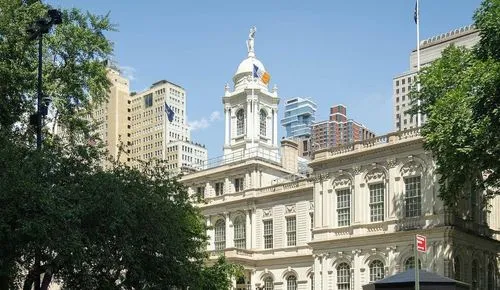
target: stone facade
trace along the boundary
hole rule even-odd
[[[194,173],[183,178],[191,193],[200,193],[205,196],[206,204],[200,205],[209,226],[210,242],[207,249],[213,258],[224,253],[229,261],[243,265],[246,270],[236,289],[332,289],[361,289],[363,285],[413,266],[413,240],[416,233],[426,235],[428,240],[428,252],[419,256],[421,268],[476,285],[476,289],[496,289],[498,273],[498,228],[490,228],[498,223],[497,207],[491,208],[489,213],[471,209],[472,202],[477,205],[481,199],[478,193],[476,201],[466,201],[459,210],[463,216],[453,216],[446,211],[437,195],[439,190],[433,157],[424,151],[418,129],[388,135],[339,147],[317,151],[310,165],[313,169],[312,176],[300,178],[277,163],[256,158],[250,158]],[[222,184],[222,191],[216,192],[215,183]],[[492,277],[495,284],[488,284]]]

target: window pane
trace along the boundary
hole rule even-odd
[[[337,268],[337,289],[342,290],[349,290],[350,288],[350,279],[351,281],[350,274],[350,266],[345,263],[341,263]]]
[[[405,186],[405,217],[416,217],[421,215],[421,180],[419,175],[418,177],[404,178]]]
[[[234,244],[236,248],[238,248],[242,249],[246,248],[246,232],[245,217],[243,216],[239,216],[235,219],[234,224]]]
[[[351,197],[350,190],[348,189],[344,189],[342,190],[337,190],[337,205],[338,221],[338,225],[339,227],[344,226],[349,226],[350,224],[350,215]]]
[[[262,136],[266,136],[266,130],[267,132],[266,123],[267,115],[265,111],[263,110],[261,110],[260,113],[260,135]]]
[[[222,250],[226,247],[225,242],[225,237],[226,233],[225,226],[225,221],[222,219],[220,219],[216,222],[215,227],[215,238],[214,236],[215,242],[215,250]]]
[[[286,218],[287,234],[287,245],[290,246],[295,246],[296,244],[296,217],[294,216],[292,217],[288,217]]]
[[[384,263],[379,260],[375,260],[370,263],[370,282],[373,282],[384,278],[385,274],[384,273]]]
[[[269,249],[273,248],[273,221],[271,220],[265,220],[264,222],[263,220],[264,230],[264,247],[265,249]]]
[[[273,290],[274,288],[273,281],[271,277],[267,277],[266,279],[265,277],[264,284],[264,290]]]
[[[370,195],[370,218],[371,222],[376,222],[385,220],[384,219],[384,195],[385,187],[383,183],[380,183],[376,184],[371,184],[369,185]]]
[[[244,118],[245,118],[244,110],[239,110],[236,115],[237,121],[237,135],[243,135],[244,133],[244,126],[245,122]]]
[[[287,290],[296,290],[297,288],[297,283],[296,279],[297,280],[295,276],[293,275],[292,275],[287,278]]]

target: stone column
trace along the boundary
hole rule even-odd
[[[253,129],[251,125],[253,121],[252,118],[252,112],[251,114],[252,108],[252,100],[251,96],[249,99],[247,96],[247,109],[245,113],[245,128],[246,138],[249,138],[253,140],[252,135],[253,137]]]
[[[250,243],[250,249],[252,249],[257,248],[256,243],[256,238],[257,240],[256,234],[257,226],[256,213],[256,209],[254,208],[253,207],[250,211],[251,232],[250,238],[251,236]]]
[[[229,108],[225,108],[224,110],[225,118],[225,146],[229,146],[230,142],[230,133],[229,128],[230,116],[230,112]]]
[[[214,250],[214,231],[213,229],[208,229],[207,232],[208,237],[208,241],[207,250]],[[212,225],[211,218],[213,217],[209,215],[209,216],[206,217],[206,224],[208,228],[210,228]]]
[[[246,243],[245,248],[248,249],[252,248],[251,244],[252,238],[252,227],[251,214],[251,210],[245,210],[245,235]]]
[[[273,109],[272,126],[273,124],[273,146],[278,147],[278,137],[277,120],[277,109]]]
[[[226,248],[230,248],[233,247],[232,226],[230,215],[227,211],[226,213],[224,213],[225,218],[226,240]]]

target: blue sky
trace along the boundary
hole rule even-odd
[[[317,120],[327,119],[329,107],[341,103],[348,106],[348,116],[364,124],[379,135],[392,131],[392,77],[407,70],[409,66],[409,54],[416,44],[415,27],[413,20],[414,0],[282,1],[237,1],[91,0],[46,0],[55,7],[76,7],[100,14],[110,13],[113,23],[118,24],[118,31],[107,34],[115,45],[115,59],[131,79],[131,90],[141,91],[160,79],[166,79],[182,86],[187,90],[188,121],[202,127],[192,131],[192,139],[207,146],[210,158],[221,155],[224,136],[224,122],[216,116],[223,116],[222,99],[225,83],[232,84],[232,77],[238,65],[246,56],[246,40],[250,26],[257,26],[255,45],[256,55],[264,64],[271,75],[271,86],[277,84],[281,100],[279,116],[283,118],[283,106],[285,99],[298,96],[312,98],[318,105]],[[420,0],[421,12],[421,40],[472,23],[472,16],[481,0]],[[284,135],[284,128],[280,127],[280,136]]]

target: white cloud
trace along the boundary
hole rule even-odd
[[[210,122],[214,122],[215,121],[220,120],[220,113],[219,111],[215,111],[211,113],[210,118]]]
[[[126,78],[131,81],[132,81],[136,79],[135,75],[136,69],[130,66],[119,66],[119,70],[121,71],[122,76]]]
[[[221,119],[219,111],[215,111],[211,113],[209,118],[208,119],[204,117],[199,120],[189,121],[188,122],[189,128],[193,131],[200,129],[204,129],[208,127],[213,123]]]

